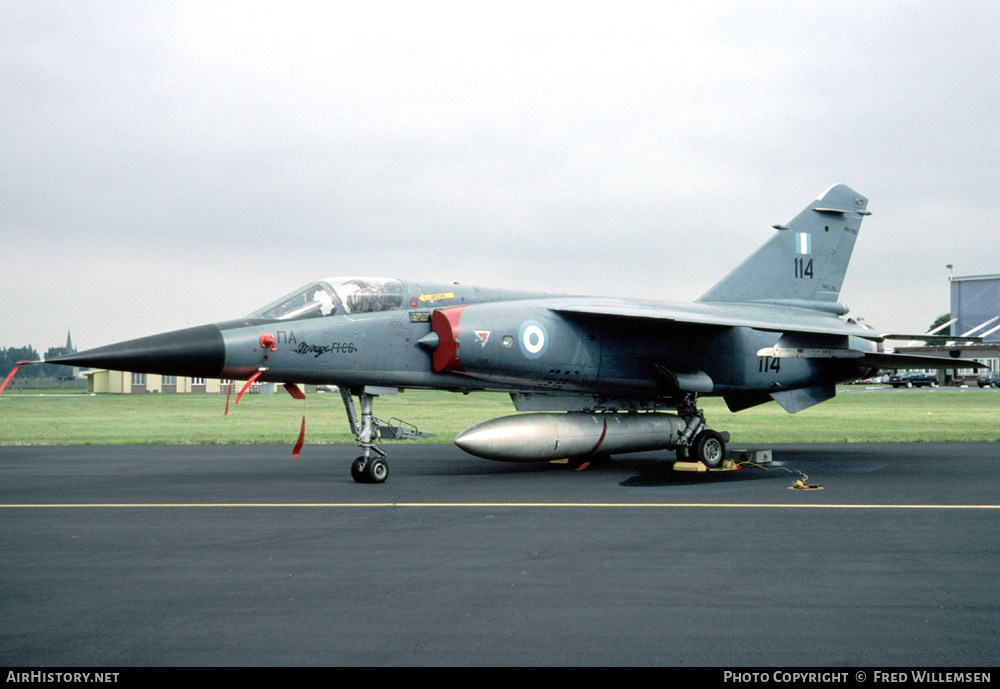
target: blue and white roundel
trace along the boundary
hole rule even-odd
[[[519,332],[519,344],[522,354],[529,359],[535,359],[540,357],[546,350],[548,346],[548,337],[544,326],[540,322],[530,320],[524,322],[521,326]]]

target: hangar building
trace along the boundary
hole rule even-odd
[[[952,277],[951,282],[951,312],[957,320],[951,327],[952,336],[967,335],[983,337],[984,342],[1000,342],[1000,274],[961,277]]]
[[[954,337],[967,336],[983,337],[983,343],[969,344],[944,343],[937,345],[897,348],[896,352],[942,356],[958,356],[979,361],[995,371],[1000,370],[1000,274],[957,277],[951,278],[951,316],[957,320],[950,326],[950,335]],[[937,375],[941,383],[974,384],[978,374],[971,369],[958,369],[939,372],[930,369],[924,372],[933,375]]]

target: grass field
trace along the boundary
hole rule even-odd
[[[214,395],[5,395],[0,396],[0,445],[131,444],[292,444],[297,437],[303,413],[307,416],[306,443],[353,443],[339,394],[310,394],[304,403],[283,394],[247,396],[224,417],[225,397]],[[794,442],[875,442],[1000,441],[1000,392],[974,389],[939,390],[868,390],[856,387],[840,389],[837,398],[791,416],[773,403],[734,414],[729,412],[721,398],[703,398],[700,402],[712,427],[731,432],[733,443]],[[479,421],[515,413],[508,395],[491,393],[461,394],[411,390],[399,395],[377,398],[374,414],[381,419],[400,418],[437,437],[423,442],[450,443],[459,432]]]

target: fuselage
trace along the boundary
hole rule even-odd
[[[614,319],[568,311],[591,302],[591,298],[533,292],[374,278],[334,278],[310,284],[244,318],[134,340],[76,354],[65,360],[82,365],[128,371],[245,380],[258,374],[261,381],[368,386],[595,395],[606,398],[653,400],[672,397],[683,391],[732,396],[827,385],[861,376],[865,369],[847,362],[820,362],[806,358],[781,359],[756,355],[759,350],[774,346],[782,333],[751,328],[649,320]],[[667,302],[627,302],[649,306],[672,306]]]
[[[864,370],[852,365],[821,365],[809,359],[775,359],[755,355],[760,349],[773,346],[782,334],[745,328],[672,323],[633,322],[633,328],[601,318],[568,317],[553,307],[586,302],[588,298],[466,286],[352,278],[373,285],[392,284],[391,295],[375,291],[370,299],[342,292],[337,279],[316,283],[330,286],[327,314],[274,319],[265,317],[276,308],[263,309],[247,319],[218,325],[225,344],[225,363],[219,377],[245,379],[262,369],[261,380],[422,388],[524,392],[554,392],[651,399],[675,393],[669,373],[682,377],[704,374],[710,382],[702,394],[723,394],[807,387],[858,377]],[[275,343],[269,348],[260,344],[269,334]]]

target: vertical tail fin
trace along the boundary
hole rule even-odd
[[[868,199],[843,184],[831,187],[787,224],[773,226],[779,231],[747,259],[698,299],[703,302],[750,302],[767,301],[836,303],[859,230],[862,217],[871,214],[866,210]]]

